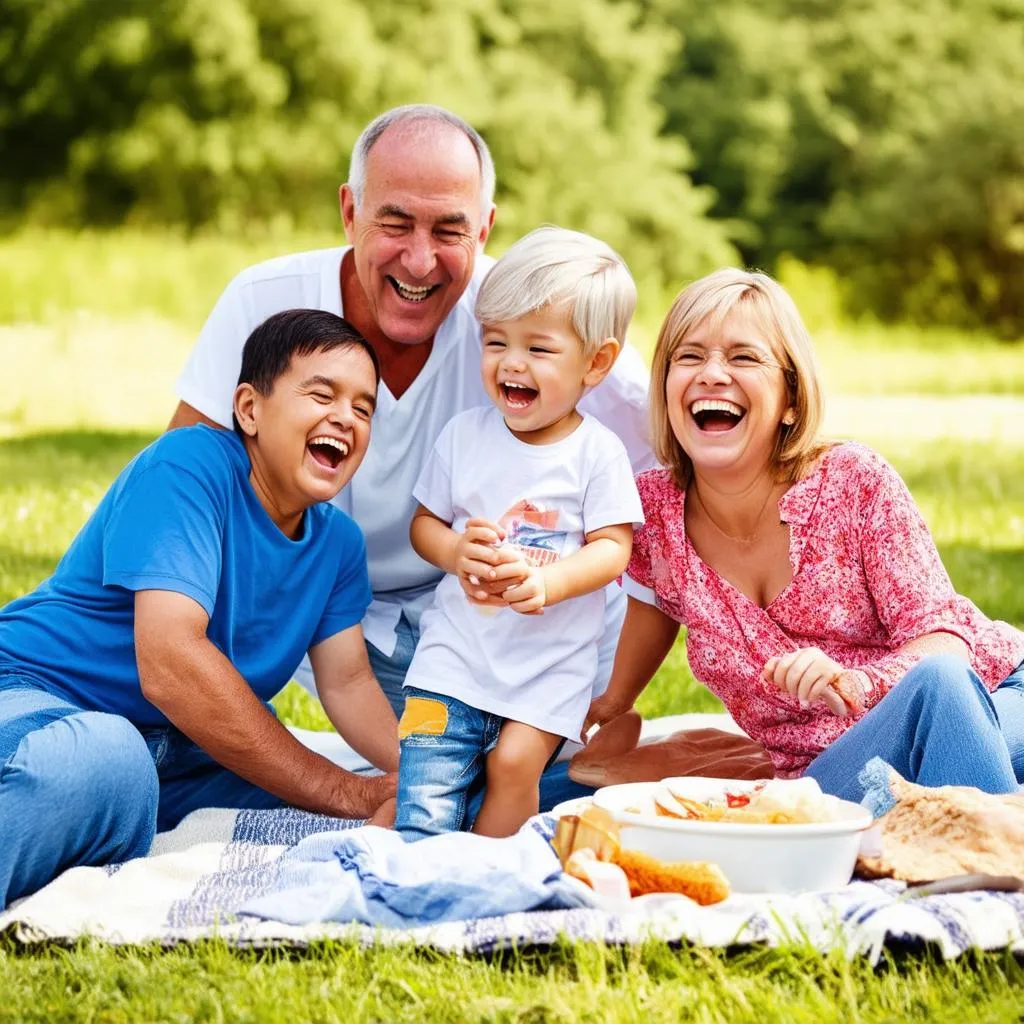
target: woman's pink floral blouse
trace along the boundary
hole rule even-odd
[[[796,698],[760,680],[760,670],[770,657],[814,645],[845,667],[862,669],[874,683],[867,706],[877,703],[919,658],[899,653],[900,646],[924,634],[944,630],[965,640],[974,669],[991,691],[1024,659],[1024,634],[1006,623],[988,620],[971,601],[956,594],[929,532],[903,480],[881,456],[855,443],[843,443],[830,448],[810,475],[789,489],[779,501],[780,518],[790,527],[789,555],[793,581],[764,609],[746,597],[703,562],[685,536],[684,497],[665,470],[653,470],[637,477],[646,523],[637,531],[625,586],[631,595],[654,605],[687,628],[687,654],[692,673],[721,699],[738,724],[766,748],[780,777],[800,774],[820,751],[852,725],[856,717],[838,718],[819,705],[801,708]]]

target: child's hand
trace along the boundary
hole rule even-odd
[[[499,572],[498,567],[520,559],[515,552],[498,547],[505,536],[504,528],[480,517],[467,520],[466,528],[460,537],[456,547],[455,564],[456,574],[467,596],[473,603],[500,607],[505,604],[500,595],[509,584],[509,578],[504,571]]]
[[[522,579],[505,589],[502,596],[504,602],[513,610],[522,614],[541,614],[547,600],[545,575],[542,568],[528,563],[523,560],[522,565]]]

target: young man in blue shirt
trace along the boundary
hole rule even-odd
[[[353,476],[367,449],[380,372],[372,349],[344,319],[324,311],[290,310],[269,317],[247,340],[234,401],[234,432],[199,426],[167,433],[139,454],[121,473],[49,579],[0,611],[0,905],[35,890],[68,866],[107,863],[145,854],[156,829],[170,828],[196,806],[265,808],[287,803],[327,815],[369,817],[394,793],[398,750],[395,717],[370,669],[360,624],[371,598],[363,538],[354,521],[328,503]],[[324,710],[349,744],[388,775],[366,778],[346,772],[297,742],[265,703],[285,685],[308,650]]]

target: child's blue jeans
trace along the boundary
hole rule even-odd
[[[406,686],[405,706],[399,726],[400,756],[395,827],[408,842],[442,833],[462,830],[466,824],[472,786],[483,773],[487,754],[495,748],[504,718],[472,707],[455,698]]]

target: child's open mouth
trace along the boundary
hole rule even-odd
[[[402,282],[391,276],[387,276],[388,281],[399,296],[406,301],[416,303],[423,302],[441,286],[437,284],[424,286],[415,286]]]
[[[699,429],[704,432],[715,433],[727,432],[737,425],[745,415],[745,410],[735,403],[725,400],[698,400],[691,404],[690,411]]]
[[[508,406],[512,409],[520,410],[528,408],[537,396],[538,391],[525,385],[507,382],[500,385],[500,389]]]
[[[347,443],[339,439],[328,436],[318,436],[310,440],[307,445],[312,457],[319,465],[332,470],[336,469],[340,463],[347,455],[350,448]]]

